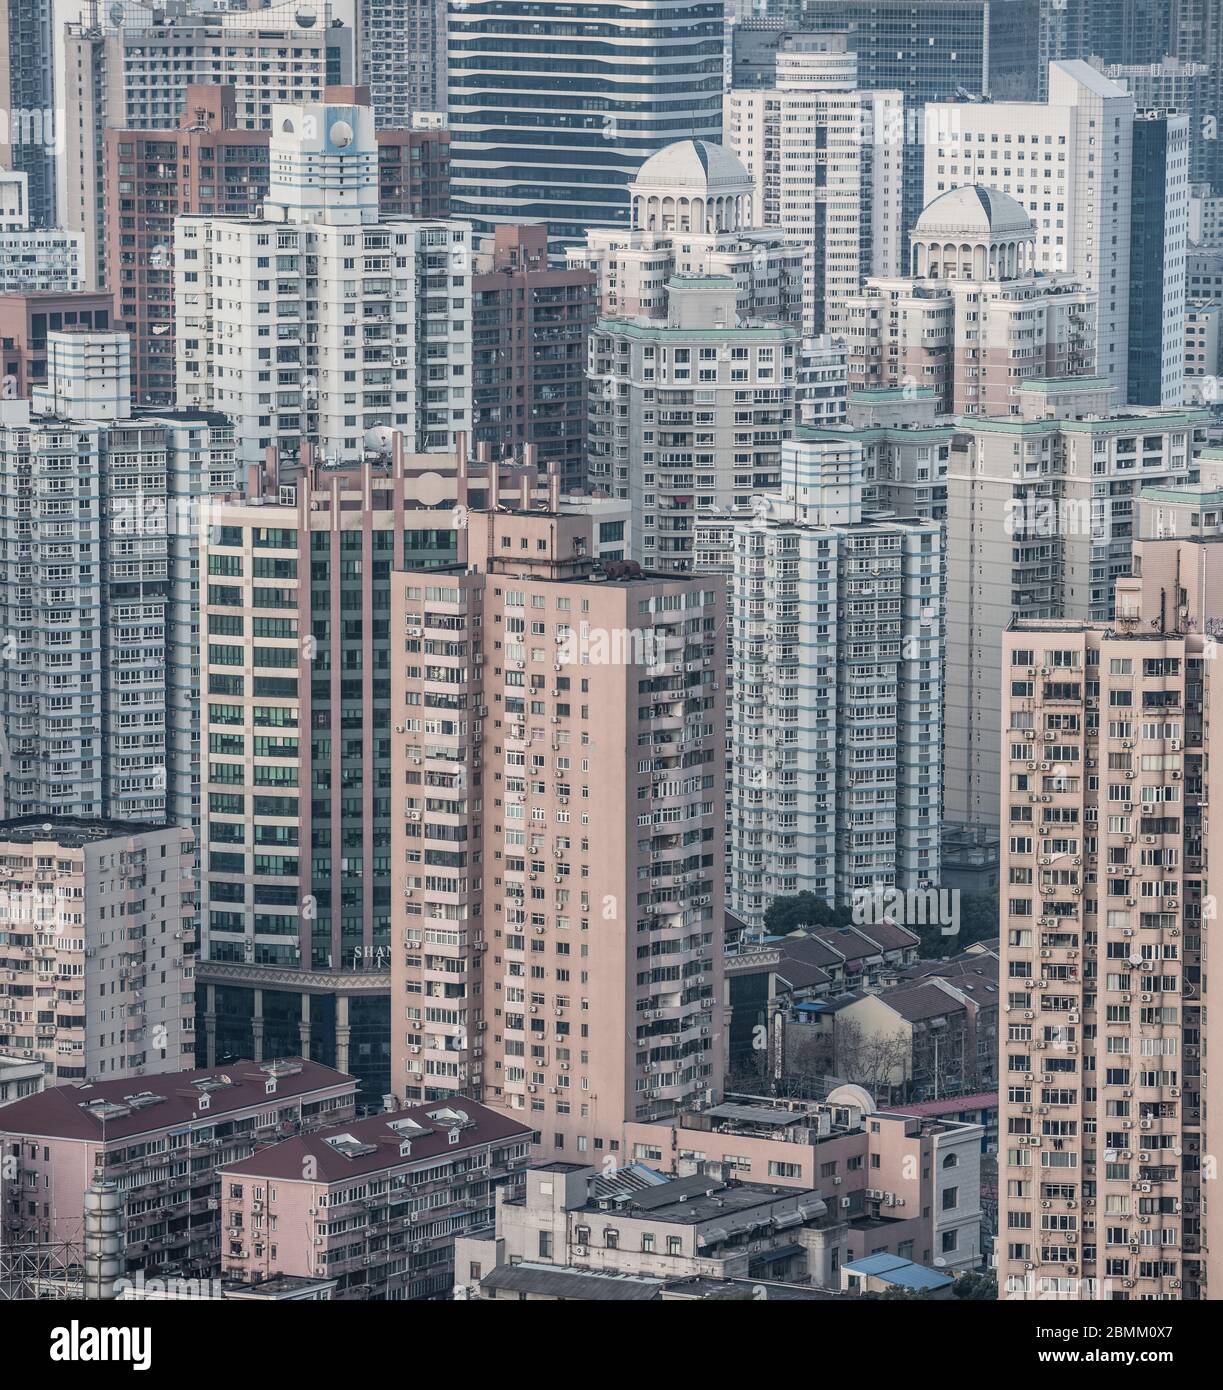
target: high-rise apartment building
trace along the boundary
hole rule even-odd
[[[928,203],[942,193],[966,185],[981,185],[1008,195],[1028,211],[1036,230],[1034,265],[1042,270],[1073,273],[1084,288],[1096,293],[1096,369],[1116,386],[1119,400],[1127,400],[1134,97],[1087,63],[1077,60],[1050,64],[1048,101],[942,102],[927,110],[925,157],[925,197]]]
[[[541,489],[537,467],[468,460],[463,439],[457,456],[405,453],[402,434],[349,468],[315,463],[252,470],[245,496],[214,505],[200,549],[203,734],[200,769],[202,870],[200,1060],[209,1064],[227,1056],[273,1057],[291,1046],[359,1076],[364,1094],[374,1099],[388,1092],[390,1028],[387,1011],[394,881],[391,839],[396,784],[392,777],[392,731],[401,681],[390,622],[392,576],[451,563],[468,511],[491,501],[531,501]]]
[[[447,78],[446,68],[447,0],[359,0],[360,80],[369,87],[379,127],[407,128],[414,114],[446,111]]]
[[[53,65],[54,0],[0,0],[0,168],[23,172],[28,177],[30,222],[41,229],[56,224],[55,151],[61,132],[62,113],[56,107]]]
[[[589,227],[628,225],[628,183],[644,159],[679,139],[720,139],[724,32],[722,0],[591,0],[559,9],[547,0],[472,0],[451,6],[448,19],[448,106],[452,136],[453,212],[484,229],[499,221],[547,223],[552,242],[571,245],[584,239]],[[568,74],[558,87],[557,71]]]
[[[599,305],[602,315],[664,320],[668,310],[667,286],[672,276],[729,276],[738,288],[737,311],[742,318],[801,324],[805,248],[800,239],[761,225],[752,178],[739,159],[726,147],[703,141],[680,141],[645,160],[629,185],[630,227],[626,229],[591,228],[583,245],[567,248],[568,263],[597,272]]]
[[[1143,487],[1183,485],[1194,477],[1195,457],[1205,441],[1208,411],[1116,407],[1109,383],[1104,377],[1027,382],[1017,390],[1018,417],[960,419],[947,473],[948,612],[947,699],[944,775],[947,819],[959,823],[995,825],[1001,740],[998,719],[1003,697],[995,659],[1002,635],[1012,620],[1110,621],[1114,616],[1113,585],[1131,569],[1137,498]]]
[[[555,462],[566,491],[582,489],[586,474],[587,340],[596,315],[597,276],[578,266],[549,266],[546,228],[506,224],[479,245],[474,256],[471,290],[473,306],[472,356],[473,435],[477,448],[484,443],[494,456],[519,456],[526,445],[532,445],[540,468]]]
[[[32,412],[29,400],[11,400],[0,405],[0,543],[0,624],[10,640],[10,656],[0,666],[0,800],[6,817],[46,814],[192,825],[194,728],[198,715],[194,551],[203,497],[234,487],[232,426],[221,417],[185,412],[172,416],[115,417],[113,403],[126,397],[123,387],[84,379],[76,395],[67,384],[49,394],[80,407],[76,418]],[[126,379],[121,336],[65,334],[54,357],[57,366]]]
[[[903,96],[899,90],[860,90],[856,56],[846,48],[846,35],[803,35],[787,39],[778,52],[775,86],[729,91],[725,105],[725,139],[752,176],[756,219],[759,225],[777,227],[804,248],[803,329],[810,335],[845,331],[848,299],[859,292],[866,277],[897,275],[901,266],[905,132]]]
[[[379,205],[384,219],[439,220],[450,215],[450,133],[442,118],[422,118],[412,122],[410,128],[380,128],[377,132],[379,155]]]
[[[738,510],[723,565],[733,572],[730,622],[731,778],[728,794],[731,911],[755,929],[773,898],[808,891],[830,903],[849,904],[857,892],[914,889],[939,880],[940,789],[937,768],[942,735],[943,557],[939,522],[864,510],[863,444],[836,431],[801,430],[784,446],[782,488]]]
[[[173,406],[175,399],[176,322],[174,292],[174,223],[179,214],[256,218],[270,189],[269,130],[239,126],[236,91],[232,86],[189,86],[177,131],[106,129],[105,136],[107,256],[117,318],[133,340],[133,398],[140,408]],[[378,200],[383,220],[444,218],[448,211],[448,130],[424,127],[378,130]]]
[[[234,421],[240,463],[257,465],[274,444],[286,461],[296,457],[307,439],[336,462],[360,461],[374,431],[410,431],[415,450],[453,450],[457,434],[471,430],[471,229],[464,223],[380,219],[378,154],[373,114],[363,90],[335,88],[324,103],[278,107],[270,147],[271,188],[261,218],[181,216],[176,220],[175,273],[177,393],[180,405],[223,411]]]
[[[176,217],[183,214],[248,218],[257,215],[269,187],[268,131],[239,127],[235,87],[188,86],[176,129],[106,129],[104,136],[108,289],[113,293],[116,317],[132,338],[132,392],[137,408],[170,407],[175,403],[175,340],[174,245]]]
[[[1132,205],[1129,273],[1128,400],[1139,405],[1179,405],[1183,397],[1190,144],[1188,116],[1161,111],[1141,111],[1133,125]]]
[[[83,235],[82,262],[89,289],[116,288],[108,283],[105,130],[109,129],[176,131],[191,86],[233,86],[237,129],[271,130],[275,105],[320,102],[327,86],[353,83],[353,30],[337,21],[330,0],[281,0],[266,6],[226,10],[204,4],[147,4],[132,0],[93,4],[81,19],[68,24],[63,47],[63,90],[58,100],[67,115],[60,175],[60,217],[64,226]]]
[[[0,296],[0,359],[10,395],[29,397],[36,386],[46,385],[48,340],[51,334],[80,330],[105,332],[113,327],[113,302],[108,294],[83,291],[11,293]]]
[[[1210,67],[1207,63],[1162,56],[1158,60],[1143,64],[1109,64],[1101,66],[1104,76],[1134,94],[1137,111],[1164,111],[1188,117],[1189,161],[1191,178],[1194,183],[1209,179],[1210,146],[1213,142],[1210,107]]]
[[[1076,275],[1038,270],[1035,249],[1036,233],[1029,215],[1014,199],[992,188],[971,185],[937,195],[922,213],[912,235],[912,275],[904,278],[873,278],[846,303],[849,388],[933,389],[940,413],[999,415],[1018,412],[1014,391],[1024,379],[1081,374],[1092,370],[1095,296]]]
[[[1223,588],[1222,552],[1200,535],[1137,543],[1133,578],[1118,582],[1115,620],[1101,625],[1058,619],[1016,622],[1002,640],[1005,742],[1001,754],[1003,964],[999,988],[1006,992],[1005,1092],[1001,1099],[999,1286],[1004,1298],[1209,1299],[1218,1273],[1211,1246],[1206,1178],[1213,1134],[1208,1089],[1210,863],[1219,832],[1210,830],[1208,728],[1223,706],[1210,649]]]
[[[702,511],[748,504],[753,494],[779,486],[782,441],[793,429],[795,384],[801,341],[797,327],[738,318],[739,287],[731,276],[674,275],[669,282],[667,319],[600,318],[590,339],[590,483],[631,501],[633,558],[651,569],[675,574],[692,569],[694,528]]]
[[[15,293],[73,292],[82,288],[82,240],[77,234],[31,224],[29,177],[25,172],[0,170],[0,295]]]
[[[43,1061],[49,1084],[125,1079],[180,1070],[194,1052],[194,946],[196,935],[194,840],[189,829],[100,819],[44,818],[40,816],[0,821],[0,930],[3,934],[5,972],[0,981],[0,1052]]]
[[[634,566],[595,567],[590,520],[557,513],[555,488],[550,510],[471,512],[459,566],[394,576],[391,622],[404,682],[395,686],[391,860],[394,866],[391,1030],[394,1065],[391,1092],[409,1103],[468,1094],[527,1121],[539,1132],[541,1149],[562,1158],[619,1152],[625,1123],[674,1115],[695,1097],[719,1094],[722,1077],[722,956],[725,607],[721,579],[644,574]]]

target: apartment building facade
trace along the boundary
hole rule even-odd
[[[582,244],[567,248],[568,263],[597,273],[600,313],[605,316],[665,320],[668,310],[668,285],[673,276],[723,276],[732,278],[738,288],[736,310],[741,318],[801,325],[804,251],[801,241],[766,223],[749,173],[729,147],[702,140],[684,140],[669,145],[643,162],[628,186],[630,213],[628,228],[590,227]]]
[[[626,1127],[626,1160],[682,1175],[695,1171],[722,1171],[746,1182],[817,1191],[839,1221],[846,1223],[845,1260],[886,1252],[955,1274],[975,1268],[981,1261],[980,1126],[876,1109],[870,1095],[859,1087],[838,1087],[825,1102],[738,1097],[699,1111],[687,1111],[668,1124],[634,1124]]]
[[[192,824],[192,751],[198,707],[193,553],[201,501],[209,492],[233,489],[233,428],[221,417],[189,412],[178,416],[96,419],[34,414],[29,401],[11,400],[0,405],[0,493],[5,498],[0,598],[12,652],[0,671],[0,706],[5,731],[0,757],[4,814],[11,817],[44,813]],[[121,371],[105,389],[96,381],[75,400],[127,401]],[[64,347],[79,350],[85,338],[71,333]]]
[[[856,892],[915,887],[939,880],[940,791],[928,751],[941,745],[943,554],[937,521],[869,514],[863,504],[863,450],[858,442],[802,428],[783,447],[781,491],[759,495],[736,513],[733,531],[722,535],[732,570],[729,830],[731,911],[757,929],[772,898],[808,891],[831,903],[848,903]],[[836,681],[822,684],[815,673],[835,670]]]
[[[541,469],[555,462],[565,492],[582,490],[586,471],[586,388],[587,338],[596,316],[596,277],[590,270],[549,266],[546,231],[538,227],[504,225],[477,247],[473,260],[472,293],[473,302],[472,351],[473,440],[477,448],[483,444],[497,456],[518,455],[530,444]]]
[[[1174,617],[1179,596],[1195,602],[1173,579],[1176,561],[1160,564],[1152,552],[1175,541],[1143,546],[1143,579],[1120,584],[1115,625],[1021,620],[1003,638],[1006,677],[1002,863],[1005,949],[1000,987],[1006,990],[1005,1086],[1000,1121],[1005,1160],[998,1253],[1000,1290],[1009,1298],[1195,1299],[1209,1296],[1204,1168],[1204,1015],[1206,727],[1219,698],[1200,636]],[[1171,612],[1149,604],[1156,592],[1173,603]]]
[[[292,459],[307,439],[339,463],[360,460],[374,432],[396,429],[413,434],[415,450],[453,450],[457,434],[471,431],[471,251],[469,226],[458,222],[381,221],[379,210],[379,158],[372,111],[362,89],[336,89],[324,103],[279,107],[270,143],[271,187],[261,219],[179,216],[175,234],[175,302],[181,326],[175,342],[178,403],[223,411],[234,419],[240,463],[258,465],[271,445]]]
[[[673,275],[668,287],[668,319],[600,318],[590,337],[589,482],[616,497],[628,497],[632,507],[633,559],[649,568],[680,575],[692,569],[695,530],[702,512],[748,504],[753,495],[779,485],[782,440],[792,431],[795,386],[801,341],[796,326],[738,319],[738,288],[731,276]]]
[[[808,336],[846,331],[848,301],[870,276],[895,276],[901,271],[905,132],[903,94],[897,90],[865,90],[859,86],[857,58],[848,45],[850,35],[801,35],[790,37],[778,51],[776,86],[729,91],[725,105],[725,140],[750,173],[759,224],[778,227],[806,250],[803,277],[803,330]]]
[[[1027,382],[1015,392],[1018,418],[961,420],[947,475],[948,602],[947,715],[944,773],[947,818],[958,823],[997,824],[998,785],[994,780],[1003,743],[996,720],[1003,696],[995,656],[1002,633],[1012,618],[1111,619],[1114,581],[1130,568],[1138,494],[1145,487],[1189,482],[1205,438],[1205,412],[1115,407],[1110,383],[1104,377]]]
[[[189,831],[163,825],[34,817],[0,822],[0,930],[5,968],[0,973],[0,1049],[7,1055],[41,1062],[50,1083],[127,1079],[179,1070],[194,1052],[194,945],[196,933],[194,841]]]
[[[466,1099],[461,1105],[416,1106],[362,1119],[344,1127],[321,1129],[277,1144],[220,1170],[223,1277],[254,1286],[282,1277],[334,1279],[332,1298],[391,1301],[447,1295],[454,1284],[454,1242],[492,1223],[497,1188],[517,1183],[531,1153],[531,1127]]]
[[[1094,369],[1094,297],[1079,278],[1036,269],[1035,228],[1017,201],[993,188],[972,185],[937,195],[922,212],[912,234],[912,277],[871,279],[847,303],[848,372],[850,388],[934,389],[939,414],[1002,415],[1015,412],[1014,389],[1029,377],[1081,375]]]
[[[6,1162],[3,1202],[4,1239],[10,1243],[82,1240],[88,1187],[95,1183],[112,1184],[118,1195],[119,1276],[175,1271],[202,1278],[218,1274],[221,1258],[219,1169],[293,1135],[354,1119],[355,1079],[310,1061],[290,1057],[259,1064],[239,1060],[223,1069],[188,1070],[154,1078],[144,1090],[137,1081],[121,1080],[53,1087],[4,1107],[0,1143]]]
[[[1116,387],[1119,400],[1128,400],[1129,314],[1134,97],[1083,60],[1050,62],[1047,101],[943,102],[928,106],[924,195],[927,203],[952,188],[979,184],[1009,195],[1027,210],[1035,229],[1034,260],[1041,270],[1074,274],[1084,290],[1095,294],[1096,369]]]
[[[724,604],[719,580],[643,574],[633,565],[593,566],[590,519],[550,511],[489,511],[470,515],[461,568],[396,576],[391,625],[407,655],[392,748],[392,786],[406,791],[393,809],[392,1092],[410,1103],[470,1095],[532,1125],[545,1151],[563,1154],[617,1153],[625,1120],[671,1113],[690,1096],[719,1091],[722,1075],[721,974]]]
[[[67,114],[59,181],[61,225],[80,234],[84,287],[114,290],[107,261],[107,212],[105,195],[106,129],[176,131],[191,86],[234,87],[238,128],[271,130],[275,104],[320,101],[327,86],[353,83],[353,31],[337,21],[330,0],[286,0],[256,9],[172,7],[122,0],[118,4],[98,5],[67,24],[63,44],[61,105]]]

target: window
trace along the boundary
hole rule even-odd
[[[942,1233],[941,1242],[941,1249],[943,1253],[953,1252],[957,1249],[958,1237],[958,1230],[950,1230]]]
[[[553,1250],[553,1240],[551,1232],[542,1230],[538,1232],[539,1257],[545,1259],[551,1259]]]
[[[949,1187],[943,1190],[942,1199],[942,1208],[944,1211],[956,1209],[958,1203],[958,1187]]]
[[[948,1153],[944,1158],[942,1164],[943,1169],[950,1169],[958,1166],[959,1159],[957,1153]]]

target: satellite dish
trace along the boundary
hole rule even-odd
[[[331,142],[338,148],[342,149],[352,144],[354,136],[353,127],[346,121],[341,120],[333,123],[329,131]]]
[[[390,450],[394,432],[388,426],[376,426],[366,431],[364,442],[365,448],[371,451],[386,452]]]
[[[117,28],[122,27],[125,14],[125,8],[123,4],[117,2],[111,5],[109,12],[109,17],[113,26]]]

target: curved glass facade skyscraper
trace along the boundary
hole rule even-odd
[[[685,137],[720,141],[723,55],[723,0],[604,0],[567,4],[546,0],[451,0],[449,7],[449,113],[452,132],[452,213],[486,228],[503,221],[547,222],[553,243],[581,242],[591,225],[628,225],[627,183],[647,156]]]

